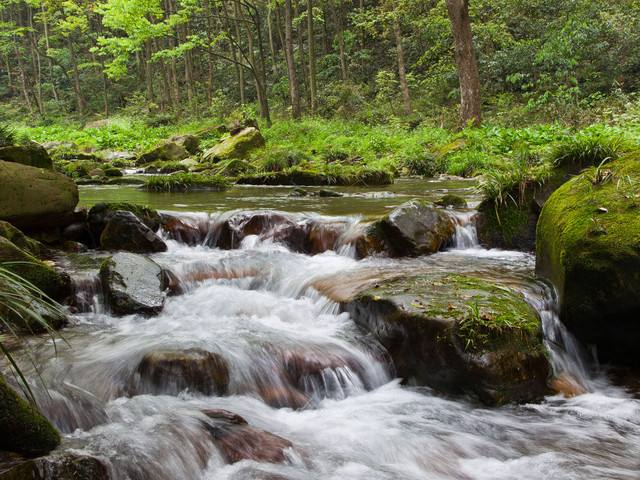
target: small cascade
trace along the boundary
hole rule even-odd
[[[72,294],[69,303],[70,307],[74,313],[105,313],[105,305],[101,281],[97,272],[81,272],[72,276]]]
[[[465,212],[449,211],[456,225],[453,248],[462,250],[469,249],[480,248],[477,233],[475,221],[475,216],[477,212]]]

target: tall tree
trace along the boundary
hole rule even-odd
[[[447,10],[451,24],[454,41],[455,57],[458,72],[460,93],[460,119],[462,124],[481,124],[481,101],[480,82],[477,62],[473,45],[473,41],[469,11],[469,0],[446,0]]]
[[[316,59],[316,50],[314,30],[313,0],[307,0],[307,23],[308,45],[309,78],[310,98],[310,109],[312,114],[315,114],[317,109]]]
[[[294,119],[299,119],[301,116],[301,103],[295,63],[293,43],[292,7],[292,0],[285,0],[284,8],[285,14],[285,46],[284,46],[287,65],[289,84],[289,88],[292,111],[292,115]]]

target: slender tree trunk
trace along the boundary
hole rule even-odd
[[[267,9],[267,23],[269,46],[270,52],[272,60],[272,71],[274,76],[278,74],[278,66],[275,47],[274,42],[273,33],[272,16],[272,9],[268,4]]]
[[[309,72],[310,108],[312,115],[316,113],[317,107],[317,97],[316,74],[316,65],[315,42],[313,19],[313,0],[307,0],[307,23],[308,45]]]
[[[238,53],[235,45],[233,42],[229,42],[230,46],[230,52],[232,57],[236,75],[237,84],[239,89],[240,103],[241,105],[245,103],[244,72],[242,67],[239,64]],[[232,36],[231,23],[229,19],[229,13],[227,8],[226,1],[222,0],[221,4],[225,28],[230,36]],[[236,30],[236,39],[239,39],[239,32]]]
[[[46,55],[49,56],[50,44],[49,36],[48,23],[45,6],[44,2],[42,2],[41,7],[43,30],[45,41]],[[51,59],[47,57],[49,70],[49,75],[52,87],[52,94],[55,101],[59,101],[58,93],[55,84],[55,80],[53,72],[53,63]]]
[[[470,19],[468,10],[469,0],[446,0],[447,9],[451,23],[455,49],[455,56],[458,72],[460,87],[460,119],[462,124],[481,124],[481,100],[480,83],[477,62],[474,51]]]
[[[236,42],[240,43],[241,38],[240,33],[240,27],[239,23],[238,18],[240,14],[240,8],[238,0],[234,0],[234,18],[233,22],[235,31],[235,36]],[[241,66],[238,69],[238,81],[239,83],[241,104],[245,104],[246,102],[245,81],[244,70]],[[241,59],[241,52],[236,58],[239,60]]]
[[[31,101],[29,96],[27,83],[25,71],[23,66],[18,48],[17,43],[14,38],[13,44],[17,62],[19,75],[20,79],[20,84],[23,96],[28,110],[31,115],[33,114],[33,109]]]
[[[336,21],[338,30],[337,34],[338,38],[339,56],[341,72],[341,78],[344,82],[348,80],[348,69],[347,65],[345,48],[342,12],[340,8],[337,8],[336,15]]]
[[[403,109],[405,115],[411,115],[412,111],[412,107],[409,89],[406,74],[405,60],[400,23],[397,17],[394,17],[393,24],[397,55],[397,60],[399,76],[399,80],[403,101]]]
[[[292,12],[292,7],[291,0],[285,0],[285,50],[289,80],[290,97],[292,108],[292,115],[294,119],[299,119],[301,116],[301,110],[299,88],[296,72],[294,57],[293,41]]]
[[[304,41],[303,22],[299,22],[296,31],[296,37],[298,46],[297,50],[299,59],[298,58],[298,63],[300,67],[299,83],[301,92],[308,92],[307,83],[307,71],[305,59],[304,45]],[[299,12],[297,7],[297,3],[293,3],[293,18],[299,18]],[[307,105],[309,102],[307,99]]]
[[[33,11],[31,7],[27,8],[27,13],[30,30],[29,34],[31,57],[32,59],[33,71],[35,75],[35,97],[38,110],[41,115],[45,114],[42,87],[42,64],[40,55],[37,49],[37,45],[36,30],[33,23]]]
[[[78,65],[75,51],[71,37],[67,37],[67,43],[70,55],[72,65],[74,93],[75,93],[77,109],[79,115],[83,116],[85,112],[85,101],[82,94],[80,82]]]

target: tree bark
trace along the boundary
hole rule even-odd
[[[400,23],[396,16],[393,21],[393,25],[396,47],[399,78],[400,88],[402,93],[404,114],[408,116],[412,114],[412,107],[410,94],[406,74],[405,60]]]
[[[311,114],[315,114],[317,109],[317,96],[316,73],[316,68],[315,39],[313,21],[313,0],[307,0],[307,23],[308,45],[309,75],[310,99],[310,106]]]
[[[460,120],[462,125],[473,124],[481,124],[481,100],[480,83],[477,62],[474,51],[469,10],[469,0],[446,0],[447,9],[451,23],[454,40],[455,54],[460,86]]]
[[[301,110],[299,89],[295,65],[294,56],[292,26],[292,7],[291,0],[285,0],[285,50],[289,80],[290,97],[292,108],[292,115],[294,119],[299,119],[301,116]]]

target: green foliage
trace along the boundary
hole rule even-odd
[[[570,166],[581,168],[597,165],[610,160],[615,160],[624,149],[624,141],[620,136],[612,134],[602,130],[592,131],[588,130],[569,137],[555,145],[550,155],[553,162],[558,166]]]
[[[145,184],[145,188],[150,191],[161,192],[182,192],[194,190],[225,190],[228,186],[228,182],[223,178],[218,176],[188,173],[178,173],[169,175],[150,177]]]
[[[0,147],[10,146],[16,144],[16,135],[14,130],[9,126],[5,124],[0,124]]]

